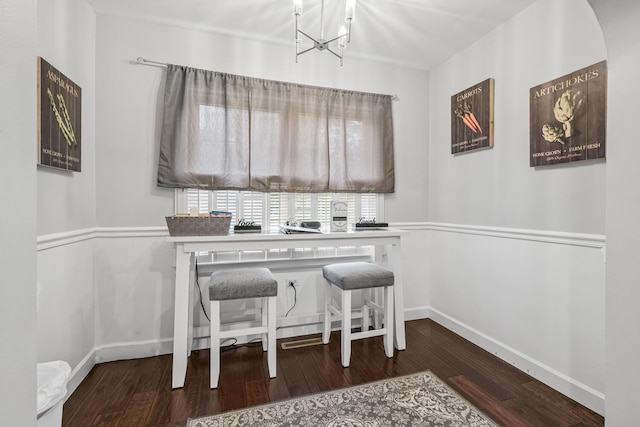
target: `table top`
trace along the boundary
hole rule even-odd
[[[175,243],[199,243],[216,242],[223,243],[261,241],[261,242],[278,241],[317,241],[344,240],[354,239],[355,240],[370,240],[394,238],[398,238],[409,233],[407,231],[398,229],[397,228],[368,228],[361,230],[350,230],[343,232],[301,233],[286,234],[278,232],[245,233],[211,236],[168,236],[167,241]]]

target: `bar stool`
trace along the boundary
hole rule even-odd
[[[323,339],[324,344],[328,344],[331,331],[332,314],[341,320],[341,361],[343,367],[348,367],[350,363],[351,349],[351,341],[376,336],[382,335],[386,354],[389,358],[393,357],[394,306],[393,293],[394,276],[392,271],[371,263],[363,262],[350,262],[325,265],[322,269],[326,284],[325,289],[325,301]],[[351,332],[352,310],[351,306],[352,296],[352,291],[362,289],[384,288],[383,307],[372,305],[374,309],[383,311],[383,328],[370,330],[364,328],[369,322],[363,318],[363,327],[361,332]],[[332,304],[332,283],[341,291],[341,309]],[[365,314],[368,309],[364,309]]]
[[[269,375],[273,379],[276,375],[276,315],[277,281],[269,269],[261,267],[241,268],[214,271],[211,276],[209,290],[211,314],[210,386],[211,389],[217,388],[220,370],[220,341],[227,338],[257,334],[262,334],[262,341],[263,351],[267,351]],[[241,329],[221,330],[220,307],[220,301],[227,300],[249,299],[250,298],[261,298],[261,325]]]

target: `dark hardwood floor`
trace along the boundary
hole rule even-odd
[[[345,369],[340,366],[339,332],[334,332],[330,344],[283,350],[279,346],[277,360],[277,377],[269,380],[265,354],[255,344],[223,352],[219,389],[209,390],[209,350],[197,351],[190,357],[184,389],[171,390],[171,355],[98,364],[64,404],[63,426],[184,426],[188,418],[201,416],[330,390],[427,370],[431,371],[500,425],[509,427],[530,426],[604,426],[603,418],[432,321],[427,319],[406,322],[407,349],[396,353],[393,359],[385,358],[381,336],[354,342],[350,367]],[[279,341],[291,341],[301,337]]]

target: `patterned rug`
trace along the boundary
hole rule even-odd
[[[407,376],[394,378],[339,390],[224,413],[212,416],[189,420],[187,427],[258,426],[313,426],[336,427],[375,427],[424,426],[471,427],[493,427],[497,426],[471,404],[465,400],[433,374],[429,371]]]

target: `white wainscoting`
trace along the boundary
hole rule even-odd
[[[403,241],[403,259],[405,282],[405,318],[411,320],[430,317],[441,324],[599,413],[604,411],[604,299],[599,299],[600,292],[604,295],[605,236],[478,226],[417,222],[390,224],[412,232]],[[77,348],[87,348],[82,356],[70,361],[73,369],[70,394],[96,363],[170,353],[172,348],[173,247],[164,241],[166,227],[136,227],[132,228],[94,228],[38,237],[38,255],[54,263],[91,248],[93,261],[93,284],[78,276],[75,289],[91,288],[95,326],[95,341],[88,348],[85,342],[78,343]],[[285,268],[277,273],[283,281],[299,273],[302,285],[301,299],[306,300],[286,318],[281,316],[281,336],[293,336],[319,332],[321,294],[317,274],[296,272]],[[56,347],[56,341],[47,340],[43,354],[66,356],[70,350]],[[292,305],[293,295],[286,290],[278,298],[282,313]],[[62,271],[39,271],[40,275],[55,283],[55,275],[69,281],[69,274]],[[79,323],[83,320],[73,316],[60,314],[64,318],[38,319],[42,321]],[[72,306],[80,302],[71,299],[65,313],[86,312],[87,307]],[[195,326],[205,327],[206,319],[198,313]],[[195,348],[206,347],[206,340],[200,340]],[[521,283],[516,292],[513,283]]]
[[[600,414],[604,414],[605,348],[605,237],[601,235],[576,234],[507,229],[449,224],[427,224],[429,247],[428,259],[429,317],[460,335]]]
[[[95,230],[77,230],[73,232],[42,236],[37,239],[37,362],[45,362],[55,360],[63,360],[70,364],[72,371],[68,386],[69,394],[76,388],[95,364],[96,331],[95,324],[95,289],[94,260]]]

